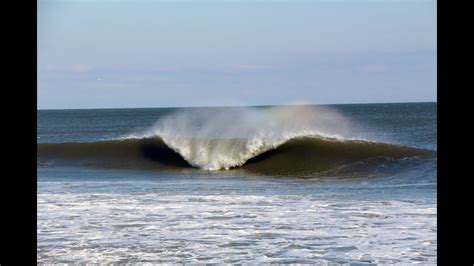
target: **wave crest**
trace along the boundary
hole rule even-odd
[[[291,139],[307,136],[345,140],[352,139],[362,139],[361,136],[350,135],[354,126],[349,120],[336,110],[328,107],[303,105],[295,106],[280,106],[261,109],[246,107],[239,107],[216,110],[212,108],[188,109],[174,113],[162,119],[147,131],[140,133],[136,133],[123,137],[123,139],[137,139],[155,137],[159,137],[170,147],[177,152],[193,166],[209,170],[227,169],[243,165],[246,161],[255,156],[272,149]]]

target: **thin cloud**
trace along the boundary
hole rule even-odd
[[[224,66],[231,69],[242,70],[254,70],[267,69],[271,67],[267,65],[266,65],[246,64],[231,64]]]
[[[387,70],[387,66],[380,64],[368,64],[364,65],[361,65],[357,67],[358,70],[365,73],[375,73],[384,72]]]
[[[91,67],[89,65],[85,64],[72,64],[70,67],[71,70],[76,73],[82,73],[87,72],[91,70]]]

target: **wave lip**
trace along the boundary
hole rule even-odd
[[[144,132],[123,137],[136,139],[157,137],[162,139],[165,144],[178,153],[192,165],[201,169],[212,170],[227,169],[244,165],[247,160],[267,151],[274,149],[290,139],[307,136],[336,138],[341,139],[352,139],[356,136],[351,136],[353,126],[351,122],[337,110],[328,107],[316,106],[298,105],[294,106],[280,106],[263,109],[259,109],[247,107],[243,108],[229,108],[217,111],[213,109],[184,110],[176,112],[162,118],[153,126]]]

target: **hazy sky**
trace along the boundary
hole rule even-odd
[[[402,102],[411,101],[436,101],[436,1],[407,0],[403,1],[297,1],[229,1],[151,1],[138,0],[126,1],[99,0],[95,1],[38,0],[38,109],[79,108],[142,107],[282,104],[295,102],[326,103]]]

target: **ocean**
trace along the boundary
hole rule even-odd
[[[345,263],[352,265],[390,263],[437,263],[437,103],[391,103],[386,104],[296,105],[281,106],[56,110],[37,110],[37,259],[39,263],[314,263],[320,264]]]

